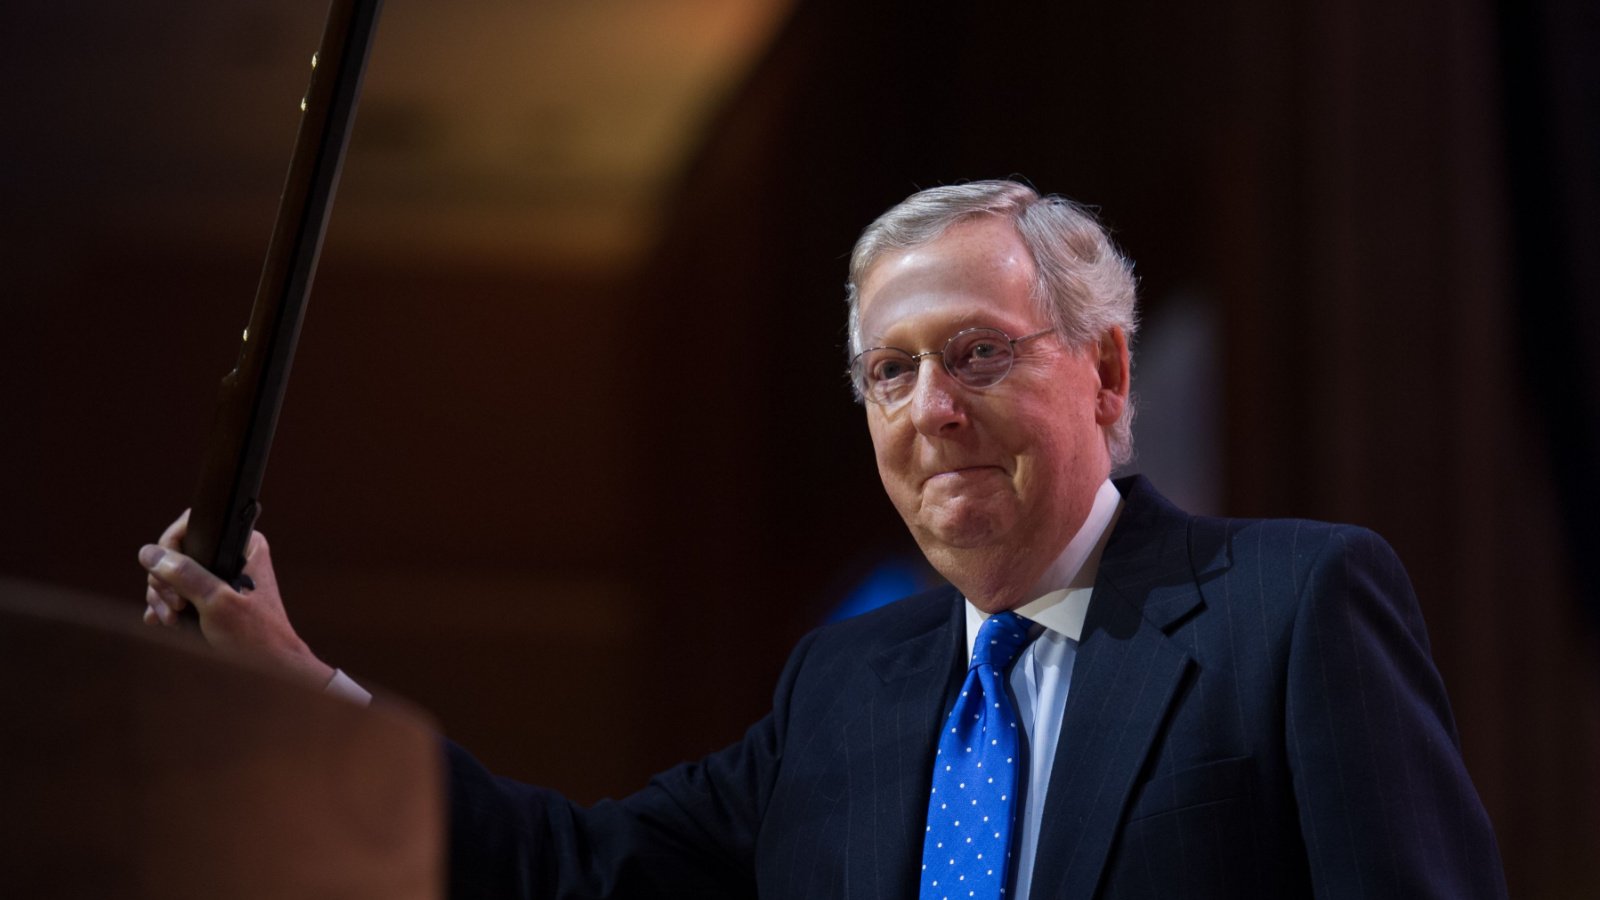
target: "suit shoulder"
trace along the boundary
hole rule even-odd
[[[823,712],[856,689],[879,683],[885,674],[955,662],[957,631],[952,627],[960,597],[954,589],[947,587],[902,599],[851,618],[821,626],[805,635],[792,653],[775,696],[775,709],[786,722],[795,715],[803,717]]]
[[[955,615],[954,608],[960,601],[959,593],[948,584],[930,590],[905,597],[852,617],[823,625],[813,631],[811,637],[820,646],[834,646],[860,649],[872,645],[889,646],[939,627]]]
[[[1372,530],[1359,526],[1298,518],[1235,518],[1192,515],[1169,502],[1143,477],[1135,476],[1116,482],[1125,499],[1123,517],[1128,526],[1147,534],[1162,534],[1174,537],[1187,533],[1191,562],[1199,573],[1242,561],[1309,566],[1322,557],[1336,557],[1353,548],[1360,555],[1374,555],[1392,559],[1395,554],[1386,541]]]
[[[1191,533],[1195,544],[1202,547],[1209,544],[1228,551],[1238,559],[1288,559],[1307,565],[1320,558],[1337,557],[1349,552],[1395,556],[1393,549],[1381,535],[1363,526],[1293,518],[1226,518],[1197,516],[1192,519]]]
[[[1241,519],[1196,517],[1192,522],[1190,537],[1191,559],[1203,583],[1219,575],[1225,580],[1206,593],[1209,602],[1220,602],[1232,591],[1244,590],[1288,616],[1305,598],[1335,598],[1345,593],[1333,586],[1355,582],[1383,586],[1383,593],[1405,597],[1412,593],[1409,578],[1395,551],[1379,534],[1365,527],[1303,519]]]

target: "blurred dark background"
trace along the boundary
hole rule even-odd
[[[861,226],[915,188],[1010,174],[1098,206],[1141,272],[1146,331],[1135,352],[1141,470],[1196,512],[1319,517],[1368,525],[1388,537],[1410,567],[1457,712],[1466,759],[1498,829],[1514,896],[1600,896],[1600,570],[1594,562],[1600,450],[1600,8],[1586,0],[1476,0],[1053,4],[813,0],[551,0],[543,3],[388,1],[262,499],[289,610],[313,648],[376,688],[415,700],[496,769],[589,799],[631,791],[656,769],[722,745],[760,714],[790,644],[865,584],[916,555],[878,485],[866,432],[842,377],[844,259]],[[290,151],[308,59],[327,11],[321,0],[158,0],[134,6],[15,0],[0,11],[3,344],[0,349],[0,577],[103,594],[138,614],[143,581],[133,555],[189,502],[219,380],[236,356]],[[692,710],[678,698],[710,683],[724,701]],[[556,721],[577,723],[586,739],[554,741]]]

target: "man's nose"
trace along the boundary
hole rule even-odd
[[[965,395],[961,385],[948,373],[939,354],[931,354],[918,360],[917,381],[908,402],[913,422],[919,431],[931,435],[958,428],[966,422]]]

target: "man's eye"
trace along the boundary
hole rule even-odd
[[[1009,344],[983,339],[959,348],[959,352],[952,361],[956,368],[961,369],[987,370],[993,367],[1007,365],[1011,356]]]
[[[870,371],[871,379],[877,382],[891,382],[905,377],[912,372],[913,367],[910,360],[898,358],[888,358],[875,361]]]

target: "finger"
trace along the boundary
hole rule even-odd
[[[147,607],[154,609],[161,621],[169,623],[174,620],[179,612],[189,604],[169,589],[161,590],[152,587],[147,589],[146,598]]]
[[[147,584],[148,592],[152,592],[169,607],[175,611],[181,610],[187,603],[172,587],[153,575],[147,575]]]
[[[189,557],[179,552],[154,545],[145,545],[139,552],[140,561],[151,574],[171,588],[178,596],[204,608],[209,606],[220,592],[228,590],[226,584]]]
[[[253,531],[245,552],[245,563],[242,569],[242,576],[249,578],[257,588],[268,586],[275,588],[276,584],[272,564],[270,547],[265,535],[258,531]]]
[[[181,543],[186,533],[188,523],[190,518],[191,510],[187,508],[163,533],[158,543],[161,547],[168,549],[181,549]]]
[[[171,609],[158,597],[147,591],[146,601],[147,605],[144,616],[144,621],[148,624],[170,624],[175,617]]]
[[[144,620],[146,624],[170,626],[176,623],[178,619],[177,614],[170,609],[163,606],[148,606],[144,612]]]
[[[270,550],[266,536],[261,531],[252,531],[245,553],[245,558],[248,563],[254,561],[258,555],[262,555],[263,559],[270,560]]]

